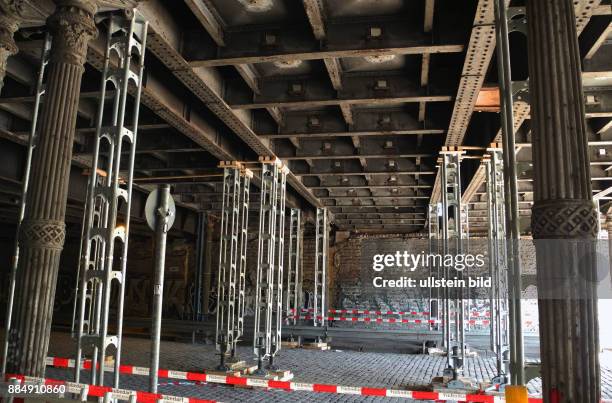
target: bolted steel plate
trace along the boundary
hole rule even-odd
[[[145,206],[145,215],[148,226],[154,231],[156,230],[157,220],[159,219],[159,215],[157,211],[159,194],[159,189],[156,189],[151,192],[147,198]],[[175,220],[176,214],[176,208],[174,200],[172,196],[173,195],[169,195],[168,206],[169,217],[168,218],[167,228],[168,230],[172,227]]]

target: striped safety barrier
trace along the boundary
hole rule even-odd
[[[338,314],[342,315],[351,314],[355,315],[359,314],[370,315],[380,315],[421,316],[429,316],[431,312],[423,311],[425,312],[413,311],[387,311],[381,310],[347,309],[329,309],[328,312],[330,314]],[[477,311],[472,311],[471,317],[490,317],[490,312],[481,313]],[[303,308],[299,310],[303,313],[310,313],[314,312],[314,308]],[[290,309],[289,312],[291,313],[295,313],[297,309]],[[451,313],[451,316],[454,316],[454,313]]]
[[[502,396],[496,396],[479,393],[474,394],[446,391],[442,392],[418,391],[370,387],[350,386],[312,383],[303,383],[287,381],[279,381],[255,378],[231,376],[160,369],[158,373],[159,378],[175,379],[179,380],[243,386],[271,389],[279,389],[289,391],[302,391],[324,393],[403,398],[417,400],[426,400],[455,402],[484,403],[503,403],[506,399]],[[75,368],[75,359],[48,357],[46,362],[48,366],[63,368]],[[149,375],[149,368],[121,365],[119,369],[120,373],[131,375]],[[542,403],[542,399],[530,398],[529,403]],[[91,368],[91,360],[88,367]]]
[[[375,310],[353,309],[329,309],[327,313],[336,314],[362,314],[385,315],[402,315],[423,316],[427,316],[431,313],[427,312],[409,311],[391,311]],[[306,313],[310,312],[314,312],[314,309],[310,308],[303,308],[299,311]],[[293,313],[297,310],[293,309],[289,311]]]
[[[405,319],[391,318],[369,317],[354,317],[334,316],[330,316],[326,318],[329,321],[360,322],[375,323],[384,323],[407,324],[439,324],[444,322],[442,320],[428,319]],[[490,320],[474,320],[470,319],[465,321],[466,324],[475,325],[490,325]],[[314,316],[308,315],[298,316],[297,319],[307,320],[311,320],[315,318]],[[320,321],[321,316],[315,317]]]
[[[18,375],[7,375],[5,380],[9,381],[12,379],[18,380],[20,386],[25,385],[66,386],[62,393],[51,393],[37,394],[37,397],[49,397],[53,395],[59,395],[60,397],[66,393],[77,394],[83,399],[87,397],[93,397],[115,399],[121,401],[126,401],[140,403],[161,403],[165,402],[182,403],[215,403],[215,400],[209,400],[196,398],[172,396],[163,394],[108,387],[77,383],[67,381]],[[23,396],[23,394],[18,393],[14,393],[15,397]]]

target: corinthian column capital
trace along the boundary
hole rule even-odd
[[[86,59],[87,47],[89,40],[97,36],[97,31],[94,20],[94,15],[97,9],[96,1],[91,0],[55,0],[57,8],[53,15],[50,16],[47,23],[53,36],[53,45],[51,55],[51,61],[72,64],[82,66]]]
[[[8,58],[18,52],[18,48],[14,40],[14,32],[18,29],[22,18],[25,0],[0,0],[0,91],[2,90]]]
[[[10,55],[17,53],[17,47],[13,38],[13,34],[18,28],[23,14],[24,4],[24,0],[0,0],[0,47],[5,51],[9,52]]]

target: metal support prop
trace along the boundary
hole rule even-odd
[[[461,203],[461,226],[462,252],[465,254],[469,254],[470,247],[469,236],[469,205]],[[461,290],[461,296],[463,317],[469,319],[464,321],[462,335],[462,343],[465,344],[465,332],[471,330],[471,325],[469,324],[469,320],[471,312],[471,296],[470,287]],[[465,277],[470,278],[470,273],[469,268],[466,268],[462,274]]]
[[[221,216],[220,251],[217,290],[216,347],[220,354],[221,360],[219,369],[226,370],[225,359],[228,354],[234,357],[238,340],[243,333],[244,299],[246,267],[246,252],[248,217],[249,189],[252,173],[237,162],[221,163],[224,170],[223,195],[223,202]]]
[[[289,171],[288,167],[283,164],[279,171],[277,190],[277,199],[276,242],[276,246],[274,270],[274,299],[273,303],[274,323],[274,328],[272,334],[272,350],[270,356],[271,361],[270,365],[272,368],[272,360],[281,348],[282,334],[283,310],[283,296],[284,254],[285,224],[286,189],[287,175]]]
[[[134,163],[135,157],[140,101],[143,79],[146,42],[148,24],[136,10],[128,17],[124,14],[110,15],[102,79],[91,172],[85,211],[85,240],[80,265],[80,286],[77,294],[79,309],[75,371],[75,382],[79,382],[83,351],[86,346],[93,347],[91,384],[100,385],[104,384],[107,348],[114,346],[114,386],[119,387],[124,298]],[[109,82],[115,89],[111,117],[105,127],[104,105]],[[112,296],[116,298],[116,334],[109,334],[110,308]],[[135,99],[132,108],[132,124],[127,123],[127,99],[131,82]],[[121,163],[124,144],[129,147],[128,155],[127,176],[120,176]],[[111,58],[117,63],[117,67],[111,67]],[[117,293],[111,293],[115,281]],[[119,218],[120,207],[123,218]],[[120,259],[114,261],[116,253]],[[104,158],[102,152],[108,154]]]
[[[520,227],[518,201],[518,189],[516,171],[516,163],[512,83],[507,9],[503,0],[495,0],[495,12],[498,70],[501,106],[501,125],[503,137],[504,162],[506,201],[506,219],[509,236],[508,242],[509,289],[510,356],[511,384],[524,385],[524,361],[522,327],[521,293],[522,287],[519,243],[520,235]]]
[[[193,320],[197,321],[202,320],[203,292],[203,281],[204,259],[205,242],[206,232],[206,214],[201,211],[198,214],[198,218],[196,246],[196,260],[195,289],[193,305]]]
[[[279,174],[282,164],[280,160],[262,159],[261,189],[259,223],[258,252],[255,304],[253,347],[254,353],[260,361],[269,357],[272,351],[272,330],[274,286],[274,272],[277,229],[276,225],[277,213],[277,196],[279,180]]]
[[[506,353],[509,347],[508,332],[508,271],[507,262],[504,189],[503,158],[501,150],[497,149],[489,149],[489,158],[484,161],[487,175],[486,184],[487,195],[489,255],[489,272],[492,282],[490,297],[490,319],[491,349],[495,353],[497,374],[492,382],[503,384],[507,383]]]
[[[300,281],[301,275],[300,271],[301,231],[301,209],[291,208],[290,213],[289,244],[288,254],[289,260],[288,264],[287,283],[287,291],[285,297],[286,302],[285,307],[287,320],[287,324],[296,325],[300,312],[299,297],[300,291]]]
[[[157,394],[159,361],[159,355],[161,332],[164,277],[165,267],[166,246],[169,218],[171,213],[169,208],[170,190],[170,186],[166,184],[159,186],[158,197],[158,207],[156,211],[157,217],[155,239],[155,257],[154,280],[152,298],[152,322],[151,349],[149,383],[149,391]]]
[[[14,301],[19,254],[19,234],[21,223],[25,215],[26,201],[31,171],[33,153],[37,143],[37,122],[40,109],[41,99],[45,92],[44,75],[50,56],[51,38],[51,34],[46,34],[41,54],[37,81],[35,91],[35,99],[33,109],[31,125],[28,138],[28,144],[26,161],[22,183],[19,213],[17,224],[13,258],[11,263],[9,283],[8,298],[6,309],[5,324],[5,332],[3,344],[1,369],[0,374],[3,380],[6,371],[7,359]]]
[[[313,301],[314,305],[313,322],[313,326],[326,326],[327,322],[326,293],[327,252],[328,246],[328,220],[326,208],[317,208],[316,219],[315,259],[314,286],[314,294]]]
[[[460,164],[462,151],[445,151],[442,155],[443,159],[441,169],[441,176],[443,189],[442,196],[442,221],[443,255],[452,254],[458,255],[462,253],[462,243],[464,242],[462,216]],[[463,290],[457,290],[453,293],[446,287],[444,293],[445,306],[444,319],[444,333],[446,337],[447,355],[447,367],[452,370],[454,378],[463,371],[463,364],[465,360],[465,337],[463,301]],[[462,272],[458,271],[453,272],[454,268],[444,267],[444,277],[448,279],[454,278],[463,279]],[[453,330],[451,324],[453,318],[455,325]],[[450,305],[453,299],[454,304]]]
[[[438,204],[430,204],[428,207],[428,221],[429,243],[429,253],[434,255],[439,253],[440,243],[440,220]],[[438,320],[440,316],[440,306],[441,294],[439,288],[433,288],[429,287],[429,320]],[[435,261],[429,268],[429,276],[438,279],[440,278],[440,266],[436,265]],[[433,330],[434,326],[433,324],[429,326]],[[445,345],[445,339],[443,336],[443,345]]]
[[[240,173],[241,166],[237,164],[225,165],[221,164],[224,170],[223,193],[223,198],[221,216],[221,225],[219,249],[219,265],[217,286],[216,344],[216,348],[220,355],[221,362],[218,370],[227,370],[225,359],[231,352],[234,341],[234,334],[236,307],[235,303],[236,291],[236,282],[238,259],[239,223]]]
[[[237,344],[244,333],[244,321],[246,297],[246,284],[247,256],[248,234],[248,217],[250,197],[250,183],[253,176],[253,172],[247,169],[242,169],[240,173],[241,183],[240,209],[239,216],[240,221],[239,236],[239,244],[238,251],[239,255],[238,266],[238,273],[237,277],[238,287],[236,291],[237,299],[237,306],[234,342],[231,355],[235,357]]]

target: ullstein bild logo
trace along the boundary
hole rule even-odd
[[[430,277],[417,279],[404,276],[394,279],[385,279],[379,276],[374,277],[372,281],[375,288],[413,288],[417,287],[432,288],[457,288],[468,287],[472,288],[491,287],[491,277],[471,277],[463,278],[462,273],[465,269],[481,268],[485,265],[484,254],[434,254],[422,252],[418,254],[413,254],[406,251],[398,251],[393,254],[377,254],[373,256],[372,269],[376,272],[380,272],[387,268],[401,269],[405,271],[414,272],[420,268],[429,268],[433,267],[454,269],[458,275],[451,278],[440,278]]]

